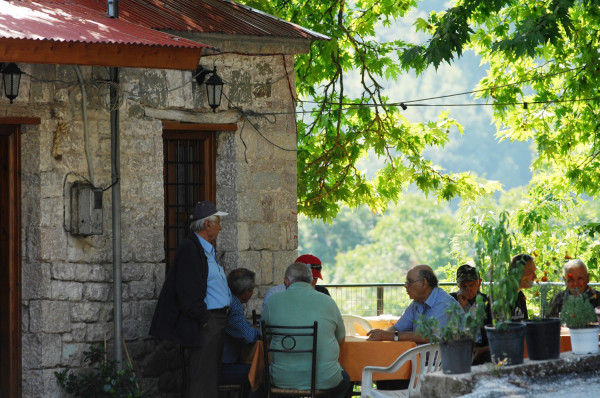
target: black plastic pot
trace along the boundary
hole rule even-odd
[[[556,359],[560,357],[560,333],[561,321],[558,317],[539,320],[531,320],[525,321],[526,327],[526,338],[528,357],[532,360],[539,360]]]
[[[450,342],[440,343],[440,347],[442,364],[442,370],[444,374],[454,374],[469,373],[471,369],[473,346],[473,339],[466,339]]]
[[[524,351],[525,323],[521,322],[510,322],[506,330],[497,329],[492,326],[486,325],[485,328],[488,339],[492,361],[495,363],[502,362],[506,362],[506,365],[515,365],[523,363]]]

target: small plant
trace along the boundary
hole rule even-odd
[[[593,305],[582,295],[576,296],[569,296],[564,300],[561,313],[561,320],[567,327],[573,329],[584,328],[597,321],[597,319]]]
[[[142,392],[139,388],[131,363],[128,363],[126,368],[119,371],[117,369],[116,362],[111,360],[106,360],[106,352],[103,344],[97,347],[91,346],[89,351],[84,351],[84,361],[92,365],[96,364],[98,368],[76,374],[69,368],[59,372],[54,372],[57,382],[68,394],[71,394],[75,397],[90,398],[108,397],[129,398],[142,397]]]
[[[496,329],[506,330],[511,319],[513,308],[518,296],[519,286],[523,271],[524,264],[519,264],[515,267],[511,267],[511,260],[513,251],[514,233],[509,230],[509,220],[507,212],[503,212],[498,215],[498,220],[491,219],[488,215],[474,221],[473,227],[476,237],[476,248],[475,261],[477,268],[484,271],[482,275],[486,276],[490,283],[489,294],[493,323]]]
[[[450,317],[448,322],[443,327],[439,328],[439,319],[425,315],[420,315],[415,321],[416,327],[416,332],[423,337],[428,339],[432,343],[447,343],[460,340],[469,339],[474,339],[482,326],[485,316],[485,305],[482,297],[478,294],[476,306],[466,313],[464,311],[458,303],[452,303],[445,311]]]

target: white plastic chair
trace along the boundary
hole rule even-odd
[[[363,369],[362,374],[361,398],[398,397],[420,397],[421,380],[422,376],[428,373],[438,371],[441,367],[441,355],[438,344],[424,344],[411,349],[405,352],[396,359],[390,366],[386,367],[367,366]],[[405,390],[388,391],[384,390],[378,390],[373,387],[373,373],[393,373],[399,370],[403,365],[410,361],[411,365],[411,375],[409,388]]]
[[[372,327],[369,321],[359,316],[351,315],[347,314],[343,314],[342,316],[344,324],[346,331],[346,336],[354,336],[359,334],[355,329],[355,325],[358,325],[363,328],[366,332],[371,331]]]

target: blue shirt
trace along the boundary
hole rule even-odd
[[[208,310],[226,307],[231,305],[231,293],[228,286],[226,276],[223,267],[218,264],[216,258],[214,248],[210,243],[197,234],[196,234],[206,254],[208,265],[208,270],[207,291],[205,301]]]
[[[225,330],[226,334],[232,339],[225,339],[222,363],[234,363],[238,361],[240,353],[240,345],[253,343],[260,338],[260,334],[259,330],[251,326],[245,316],[243,306],[238,297],[232,294],[231,307],[231,312],[228,319],[228,323]]]
[[[415,331],[416,329],[414,322],[421,313],[438,319],[440,328],[446,325],[449,320],[449,315],[444,312],[452,302],[457,302],[455,299],[442,289],[435,287],[432,291],[427,299],[424,303],[413,300],[401,317],[394,326],[399,331]]]
[[[285,291],[286,289],[285,284],[282,283],[282,284],[274,286],[269,289],[265,295],[264,300],[263,298],[262,311],[264,312],[265,305],[267,301],[267,300],[272,294]]]

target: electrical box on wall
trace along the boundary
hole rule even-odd
[[[71,202],[71,233],[74,235],[82,235],[86,236],[93,235],[99,235],[103,233],[103,209],[102,196],[103,192],[101,188],[92,185],[88,183],[78,182],[74,182],[70,190]]]

